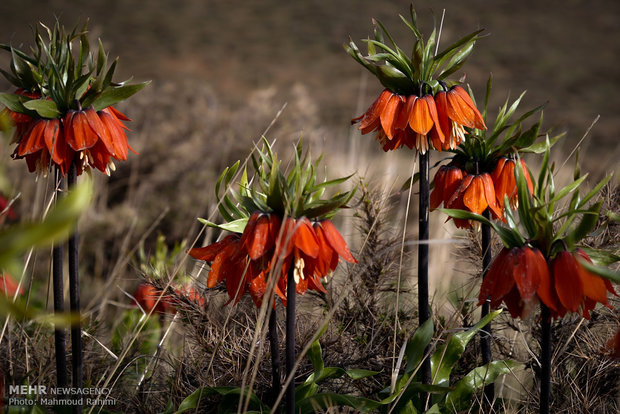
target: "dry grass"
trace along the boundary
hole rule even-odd
[[[86,383],[96,385],[110,381],[119,412],[162,412],[170,399],[176,405],[200,385],[241,385],[254,339],[258,312],[246,297],[237,307],[223,307],[225,292],[204,289],[205,271],[181,254],[157,283],[166,285],[169,279],[190,280],[206,299],[205,308],[179,297],[183,305],[177,316],[161,321],[156,317],[138,333],[130,333],[116,348],[110,339],[132,302],[126,296],[145,275],[136,257],[141,245],[154,255],[158,234],[164,234],[170,247],[179,242],[207,244],[219,234],[202,231],[195,217],[217,218],[213,186],[222,168],[244,158],[265,129],[269,139],[277,139],[277,148],[285,160],[293,143],[302,135],[315,154],[325,151],[330,177],[356,172],[371,179],[361,185],[355,209],[345,211],[339,224],[361,263],[339,271],[330,282],[328,297],[304,296],[298,329],[298,354],[328,317],[330,327],[321,339],[327,365],[382,371],[379,375],[363,381],[329,382],[325,389],[371,397],[389,381],[394,359],[407,333],[415,328],[415,245],[405,245],[398,310],[394,306],[407,192],[397,191],[413,169],[410,153],[380,154],[373,140],[347,128],[349,119],[371,102],[378,89],[340,49],[349,34],[355,39],[366,37],[371,16],[379,17],[391,27],[400,27],[394,14],[406,12],[374,1],[278,4],[271,0],[232,12],[228,2],[161,2],[160,7],[146,8],[138,1],[83,5],[79,10],[58,2],[42,7],[25,7],[23,1],[7,0],[0,3],[0,40],[17,43],[29,40],[26,24],[50,19],[50,10],[62,10],[61,19],[69,24],[79,15],[90,15],[93,34],[102,36],[121,57],[121,72],[155,82],[120,108],[132,118],[130,142],[139,155],[133,155],[109,178],[95,176],[98,198],[80,222],[81,275],[87,324],[85,330]],[[496,89],[529,89],[526,107],[551,99],[545,114],[547,125],[564,124],[579,132],[572,134],[573,143],[598,112],[603,116],[588,139],[584,170],[591,167],[596,175],[617,168],[615,134],[620,127],[613,108],[619,107],[617,89],[613,35],[619,11],[615,1],[584,5],[571,3],[560,16],[555,7],[536,3],[486,5],[448,2],[448,18],[453,28],[486,26],[493,35],[480,42],[469,66],[468,79],[479,93],[490,69],[494,72]],[[601,308],[588,323],[573,319],[556,325],[555,336],[554,407],[570,412],[618,412],[618,363],[602,354],[603,343],[618,323],[618,313]],[[440,334],[475,322],[477,315],[470,301],[476,294],[479,246],[464,239],[457,246],[449,239],[455,230],[434,212],[431,237],[440,243],[432,246],[431,270],[435,315]],[[55,378],[53,342],[49,327],[11,320],[0,344],[0,368],[8,383],[53,385]],[[534,412],[537,402],[532,372],[536,371],[536,320],[518,323],[506,318],[495,324],[495,353],[524,362],[531,370],[507,381],[503,389],[516,403],[502,402],[513,411]],[[9,195],[20,193],[16,206],[23,217],[38,217],[51,195],[51,180],[29,176],[24,164],[9,160],[10,148],[4,144],[0,167],[10,184]],[[31,304],[50,308],[48,253],[37,251],[26,270]],[[254,390],[268,399],[270,377],[268,341],[263,336],[257,348],[258,367]],[[589,243],[618,251],[618,223],[611,222]],[[462,361],[462,374],[479,363],[477,346],[473,341]],[[612,185],[605,197],[607,210],[618,212],[620,197]],[[405,231],[405,241],[415,240],[415,213]],[[298,381],[311,371],[309,363],[302,358]],[[162,326],[171,329],[161,347],[157,348]],[[211,412],[214,400],[205,399],[201,411]],[[445,33],[446,42],[460,34],[461,30]],[[557,162],[573,149],[567,143]],[[596,22],[600,30],[591,30],[585,22]],[[150,361],[145,381],[136,386]],[[1,54],[0,67],[6,67],[6,54]],[[420,12],[431,3],[421,1]],[[283,113],[270,125],[285,103]]]

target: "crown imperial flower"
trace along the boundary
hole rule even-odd
[[[242,208],[232,208],[235,204],[225,195],[220,202],[220,212],[229,222],[224,225],[207,224],[234,232],[217,242],[204,247],[190,249],[189,253],[192,257],[211,263],[206,286],[212,288],[224,280],[230,301],[236,304],[247,291],[257,306],[261,306],[272,276],[274,293],[286,304],[287,294],[287,278],[289,271],[293,270],[296,286],[296,293],[303,294],[309,289],[326,293],[321,281],[335,270],[340,258],[352,263],[356,262],[345,241],[330,220],[338,208],[344,206],[353,195],[353,191],[335,195],[330,200],[320,200],[321,196],[327,187],[345,181],[348,177],[316,184],[315,165],[309,160],[302,160],[301,143],[297,148],[295,166],[287,178],[279,171],[279,162],[268,143],[264,140],[264,151],[259,151],[260,160],[253,159],[257,172],[250,186],[245,171],[240,184],[240,193],[231,192]],[[239,163],[225,170],[215,187],[219,199],[219,189],[222,182],[230,183],[237,171]]]
[[[100,41],[96,60],[92,55],[86,35],[86,24],[79,33],[75,28],[69,35],[58,23],[51,29],[42,25],[48,35],[48,41],[37,31],[35,35],[35,46],[32,56],[10,46],[0,45],[4,49],[11,53],[10,72],[2,71],[3,75],[18,89],[13,93],[0,93],[0,103],[4,104],[15,125],[14,141],[17,145],[12,157],[16,159],[25,158],[30,172],[45,173],[54,165],[65,175],[70,165],[75,161],[78,175],[88,168],[95,168],[109,175],[115,168],[113,160],[123,161],[127,159],[128,143],[123,122],[130,119],[111,106],[141,90],[147,83],[136,84],[114,83],[112,79],[117,62],[107,65],[108,57]],[[74,57],[72,50],[79,50],[78,56]]]
[[[386,88],[364,114],[352,120],[353,124],[358,122],[362,135],[377,131],[376,135],[385,152],[405,146],[425,154],[431,147],[437,150],[453,149],[464,140],[467,132],[464,127],[482,129],[486,128],[483,118],[466,90],[457,84],[448,89],[445,78],[460,68],[465,62],[480,32],[475,32],[463,38],[440,53],[435,53],[437,33],[435,29],[426,42],[417,27],[415,12],[411,7],[411,22],[400,16],[413,33],[416,43],[411,57],[407,56],[398,46],[380,22],[375,22],[374,39],[368,41],[368,55],[364,56],[352,40],[345,47],[348,53],[357,61],[376,76]],[[389,39],[391,47],[384,41],[384,37]]]

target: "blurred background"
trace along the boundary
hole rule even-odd
[[[127,267],[127,252],[141,240],[155,240],[157,233],[164,234],[169,242],[194,239],[199,229],[196,217],[215,217],[213,185],[223,168],[240,158],[244,159],[264,130],[270,140],[277,139],[280,152],[286,152],[301,135],[311,145],[313,153],[326,152],[331,177],[355,172],[392,195],[411,174],[411,151],[384,154],[371,135],[362,137],[349,121],[364,112],[383,88],[342,49],[350,37],[358,44],[372,33],[372,17],[382,21],[405,50],[411,37],[398,15],[408,15],[409,1],[341,0],[282,1],[172,0],[145,1],[133,0],[81,1],[55,0],[3,0],[0,4],[0,41],[27,50],[32,40],[32,27],[41,22],[52,26],[56,18],[69,29],[89,18],[91,45],[99,37],[112,55],[121,58],[116,79],[153,80],[151,85],[119,107],[132,119],[129,142],[140,155],[131,155],[110,178],[97,175],[100,198],[82,225],[86,272],[97,280],[107,280],[112,270],[135,277],[137,272]],[[559,145],[557,160],[562,163],[599,114],[600,118],[582,145],[581,158],[584,170],[591,170],[595,179],[618,168],[620,119],[618,60],[620,53],[620,4],[617,0],[515,1],[416,1],[419,22],[425,34],[431,32],[433,15],[438,22],[445,7],[446,11],[441,41],[444,46],[481,27],[488,36],[478,42],[468,62],[454,78],[464,76],[481,101],[488,76],[494,74],[490,114],[510,95],[512,99],[527,89],[521,112],[546,102],[544,128],[569,134]],[[4,191],[13,196],[22,192],[16,204],[24,215],[36,216],[48,189],[27,172],[25,163],[10,160],[11,146],[1,154],[7,180]],[[437,216],[434,237],[447,239],[454,229]],[[9,54],[1,52],[0,67],[8,68]],[[345,223],[345,231],[351,238],[355,224]],[[8,83],[1,78],[0,91],[10,91]],[[398,191],[394,199],[404,205]]]

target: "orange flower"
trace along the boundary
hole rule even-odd
[[[122,122],[130,119],[113,107],[109,107],[97,112],[91,108],[79,111],[69,110],[63,118],[32,118],[24,114],[11,113],[16,123],[16,132],[13,140],[18,143],[13,155],[15,159],[25,158],[30,172],[46,172],[51,163],[56,166],[65,174],[76,157],[78,157],[77,170],[78,175],[82,173],[85,168],[93,167],[109,175],[115,168],[112,158],[122,161],[127,159],[129,147],[125,132],[127,128]]]
[[[482,283],[479,295],[479,306],[490,298],[490,307],[497,308],[503,301],[513,317],[525,318],[539,299],[553,310],[557,310],[557,303],[552,293],[550,274],[545,258],[539,250],[526,246],[521,247],[503,248],[495,258]]]
[[[161,290],[147,283],[141,283],[136,289],[133,295],[134,299],[145,312],[169,313],[175,313],[176,311],[173,305],[173,299],[167,295],[162,295]],[[157,301],[160,296],[162,296],[158,303]]]
[[[584,318],[590,319],[590,312],[596,305],[596,303],[600,303],[611,308],[607,299],[607,292],[617,295],[610,282],[588,271],[577,261],[577,257],[592,263],[589,257],[582,249],[578,249],[573,253],[566,251],[559,252],[550,264],[553,282],[559,305],[556,313],[551,312],[553,316],[563,316],[567,311],[572,312],[576,312],[581,311]]]
[[[470,175],[465,175],[457,190],[453,192],[448,201],[443,203],[447,208],[456,209],[468,210],[476,214],[480,214],[489,208],[496,219],[502,217],[502,212],[497,205],[495,191],[491,177],[487,172],[482,174]],[[471,224],[469,220],[455,219],[455,225],[460,228],[471,228]]]
[[[434,97],[436,104],[439,122],[438,124],[442,131],[443,135],[447,138],[443,143],[443,149],[455,149],[465,138],[466,131],[463,127],[482,129],[487,129],[484,121],[468,93],[461,86],[455,85],[450,90],[437,92]],[[438,144],[435,144],[436,149]]]
[[[549,308],[551,317],[562,317],[568,312],[581,312],[584,318],[590,319],[590,312],[598,302],[611,308],[607,299],[607,292],[616,294],[610,282],[587,271],[577,260],[577,256],[590,262],[586,253],[579,249],[573,253],[566,251],[561,252],[548,264],[541,252],[535,248],[524,246],[523,247],[505,248],[496,256],[482,284],[479,296],[479,306],[489,298],[491,307],[496,308],[504,301],[512,316],[525,318],[538,299]]]
[[[431,211],[439,207],[442,202],[446,204],[461,184],[465,175],[468,175],[464,170],[454,165],[444,165],[439,168],[433,179],[434,187],[430,195],[430,207]]]
[[[5,273],[0,276],[0,293],[2,293],[9,297],[11,297],[18,293],[18,295],[22,295],[24,292],[23,286],[19,286],[19,284],[9,273]]]
[[[304,217],[298,219],[288,218],[283,222],[278,215],[255,212],[250,217],[242,235],[229,235],[221,241],[205,247],[192,249],[188,252],[192,257],[212,263],[207,282],[207,287],[213,287],[221,281],[225,281],[230,301],[236,303],[247,290],[257,306],[261,305],[263,297],[267,289],[269,277],[274,273],[278,279],[275,286],[275,293],[286,304],[288,272],[291,266],[295,266],[296,293],[304,294],[308,289],[325,292],[320,280],[335,269],[340,257],[349,262],[355,261],[342,237],[329,220],[312,223]]]
[[[385,151],[396,149],[405,145],[424,153],[428,150],[430,145],[440,151],[444,149],[454,149],[465,137],[464,126],[482,129],[486,128],[482,117],[465,90],[458,85],[445,92],[438,92],[434,97],[429,94],[422,96],[410,95],[406,97],[385,89],[365,113],[361,116],[352,120],[352,123],[360,123],[359,128],[363,135],[377,130],[377,137]]]
[[[4,196],[0,194],[0,225],[4,223],[5,219],[14,220],[18,219],[18,215],[9,203],[9,202]]]
[[[518,203],[517,191],[517,187],[515,175],[515,167],[516,163],[514,159],[503,157],[499,159],[495,168],[491,175],[494,186],[499,207],[503,210],[505,206],[504,199],[507,196],[512,207],[515,209]],[[522,170],[523,170],[528,187],[529,193],[533,194],[533,183],[525,162],[521,159]]]
[[[110,107],[98,112],[91,108],[79,111],[69,110],[63,120],[66,142],[73,150],[79,153],[78,173],[82,172],[84,168],[91,166],[109,175],[111,170],[115,170],[115,166],[111,158],[119,160],[126,160],[129,146],[124,131],[125,127],[120,119],[129,119],[113,108]]]

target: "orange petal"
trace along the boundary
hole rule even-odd
[[[581,278],[578,269],[576,260],[571,253],[564,251],[557,254],[555,258],[551,263],[551,267],[555,284],[555,289],[561,304],[569,311],[576,313],[583,300],[583,287]]]
[[[507,253],[507,249],[503,248],[498,254],[495,258],[489,270],[484,277],[481,286],[479,293],[479,299],[478,306],[482,305],[490,296],[494,286],[497,282],[500,272],[499,270],[502,265],[503,267],[503,260]]]
[[[263,214],[257,219],[255,227],[248,246],[248,253],[251,260],[256,260],[264,255],[274,244],[275,240],[270,237],[270,220],[269,216]]]
[[[523,159],[521,159],[522,171],[523,169],[524,174],[527,184],[530,196],[534,192],[532,178],[526,165]]]
[[[189,250],[188,254],[193,257],[200,260],[211,261],[215,260],[215,257],[223,250],[230,245],[238,243],[239,239],[239,234],[232,234],[234,235],[229,235],[220,241],[209,245],[204,247],[197,248],[193,248]]]
[[[602,278],[590,272],[577,262],[580,277],[583,284],[583,291],[585,296],[596,301],[606,305],[608,304],[607,297],[607,289]],[[575,254],[587,262],[592,263],[588,255],[582,249],[577,249]]]
[[[471,182],[472,183],[468,186],[463,195],[463,202],[466,207],[471,211],[477,214],[480,214],[487,208],[488,204],[485,197],[485,192],[484,183],[480,175],[476,175]]]
[[[422,98],[426,101],[428,108],[430,117],[432,120],[434,126],[436,126],[435,130],[440,141],[443,143],[445,139],[445,136],[441,128],[439,128],[439,121],[438,114],[436,106],[435,101],[432,95],[427,94]]]
[[[399,97],[400,102],[395,119],[395,121],[393,125],[393,129],[398,130],[396,131],[401,132],[407,128],[409,115],[407,111],[406,98],[400,95],[394,95]]]
[[[400,107],[402,106],[402,102],[399,96],[394,93],[390,98],[380,114],[381,125],[388,139],[392,139],[394,135],[394,125],[399,112]]]
[[[447,92],[448,108],[448,116],[457,123],[470,128],[486,129],[483,118],[477,109],[468,93],[461,87],[457,85],[453,87]]]
[[[265,281],[265,272],[260,272],[258,276],[252,279],[248,286],[248,291],[252,299],[257,307],[260,307],[262,305],[262,301],[266,291],[267,291],[267,285]]]
[[[32,154],[39,151],[45,147],[44,133],[46,125],[46,121],[41,119],[29,123],[27,128],[22,136],[21,140],[16,150],[18,156],[22,157],[29,154]]]
[[[430,195],[430,210],[432,211],[438,207],[443,201],[444,197],[443,193],[444,183],[447,167],[445,166],[441,166],[434,176],[433,183],[433,190]]]
[[[353,256],[350,251],[344,239],[338,231],[330,220],[324,220],[319,223],[324,233],[327,240],[333,249],[345,260],[351,263],[357,263],[357,260]]]
[[[495,215],[496,218],[500,218],[503,216],[502,211],[496,204],[496,196],[494,186],[491,177],[488,173],[484,173],[479,177],[481,177],[484,185],[485,198],[489,207]]]
[[[505,296],[504,294],[503,300],[510,313],[513,318],[519,318],[517,317],[525,318],[527,313],[524,301],[521,296],[519,290],[516,285],[512,288]]]
[[[423,135],[427,135],[431,129],[434,123],[433,123],[427,101],[423,98],[419,98],[414,101],[413,106],[409,113],[409,124],[412,130],[419,134]]]
[[[303,217],[297,220],[295,234],[294,232],[293,241],[294,245],[309,257],[316,258],[319,252],[318,240],[310,222],[307,218]]]
[[[536,292],[540,300],[553,311],[557,311],[559,307],[558,299],[553,288],[549,267],[541,251],[536,248],[532,248],[528,263],[528,271],[533,272],[538,274],[539,284]]]
[[[450,119],[448,115],[448,106],[447,95],[445,91],[441,91],[436,94],[434,98],[437,114],[438,124],[445,138],[449,138],[451,131],[451,124]]]
[[[521,297],[524,301],[528,301],[534,297],[540,285],[541,279],[539,261],[538,255],[529,247],[524,247],[519,249],[518,262],[514,268],[513,275]]]
[[[374,127],[370,130],[373,130],[380,125],[380,116],[385,106],[393,93],[386,88],[375,101],[367,111],[364,115],[360,123],[359,129],[363,132],[372,126]]]

